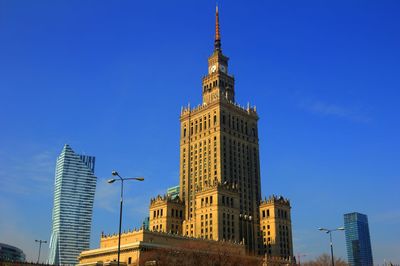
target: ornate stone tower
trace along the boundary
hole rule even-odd
[[[208,73],[202,80],[203,103],[195,108],[186,107],[182,109],[180,118],[181,126],[180,149],[180,197],[185,203],[185,212],[182,230],[184,234],[195,237],[201,237],[219,240],[226,239],[244,242],[249,253],[258,253],[261,247],[260,226],[259,228],[260,182],[259,151],[257,122],[258,116],[255,107],[242,107],[235,102],[234,78],[228,73],[228,57],[222,54],[218,7],[216,13],[216,26],[214,50],[208,61]],[[207,222],[207,235],[205,222],[206,215],[212,214],[213,219]]]
[[[282,197],[270,196],[269,198],[261,202],[260,208],[261,226],[264,253],[270,257],[275,257],[284,258],[289,260],[293,259],[292,231],[291,222],[291,211],[290,201]]]

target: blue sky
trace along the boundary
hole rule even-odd
[[[207,59],[213,48],[215,1],[10,1],[2,0],[0,4],[0,241],[18,246],[26,252],[29,259],[36,260],[38,246],[33,240],[50,238],[55,162],[65,142],[77,152],[96,156],[98,182],[95,202],[91,246],[98,247],[101,232],[116,232],[118,227],[118,186],[104,183],[114,168],[125,176],[145,176],[146,182],[127,184],[125,194],[124,229],[138,227],[148,211],[149,198],[178,183],[179,119],[180,107],[190,102],[192,106],[201,102],[201,77],[207,73]],[[396,1],[219,1],[223,53],[230,57],[230,71],[236,78],[236,100],[244,106],[248,102],[256,105],[260,116],[259,125],[262,195],[281,194],[291,199],[295,253],[307,254],[303,261],[329,251],[328,237],[318,231],[318,227],[334,228],[343,225],[343,213],[356,211],[368,214],[375,264],[387,259],[400,263],[400,194],[400,140],[399,110],[400,66],[400,2]],[[344,236],[340,231],[334,234],[335,254],[346,259]],[[48,256],[46,246],[42,258]]]

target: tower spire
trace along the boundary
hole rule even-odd
[[[221,49],[221,39],[220,35],[219,18],[218,5],[216,5],[216,16],[215,33],[215,38],[214,47],[214,51],[220,51]]]

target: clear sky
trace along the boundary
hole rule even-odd
[[[77,152],[96,156],[96,174],[98,178],[93,220],[91,247],[98,247],[101,231],[107,233],[118,232],[119,185],[104,183],[114,168],[125,176],[145,176],[145,182],[126,184],[124,229],[138,227],[147,213],[150,198],[177,184],[179,179],[179,121],[180,107],[190,102],[193,107],[201,102],[201,77],[207,73],[207,59],[213,48],[215,1],[21,1],[1,0],[0,8],[0,241],[15,245],[24,250],[30,260],[36,260],[38,248],[34,239],[50,240],[55,161],[64,144],[68,143]],[[305,1],[219,1],[223,53],[230,57],[230,71],[236,78],[236,99],[241,105],[255,104],[260,115],[259,125],[262,195],[281,194],[291,200],[295,253],[307,254],[302,261],[330,251],[328,236],[318,231],[318,227],[334,228],[343,225],[343,213],[357,211],[368,215],[375,264],[387,259],[400,263],[400,139],[399,107],[400,93],[400,1],[371,1]],[[335,254],[346,259],[344,234],[337,231],[334,235]],[[48,248],[44,247],[42,258],[46,258]]]

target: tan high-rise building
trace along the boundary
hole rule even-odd
[[[121,234],[121,260],[129,265],[137,265],[146,260],[146,251],[165,249],[173,254],[178,254],[185,250],[196,250],[203,256],[221,256],[220,247],[227,246],[223,254],[238,256],[266,254],[263,265],[291,265],[293,256],[290,205],[289,200],[273,196],[261,202],[261,194],[257,116],[256,107],[243,107],[235,102],[235,85],[234,78],[228,70],[228,58],[222,53],[218,9],[216,13],[216,28],[214,50],[208,61],[208,74],[202,78],[202,103],[196,107],[184,107],[181,112],[180,119],[181,134],[180,139],[180,176],[179,185],[170,189],[168,194],[151,199],[149,209],[149,231],[144,228]],[[118,235],[102,235],[99,249],[82,252],[80,259],[81,265],[99,265],[116,260],[118,252]]]
[[[260,247],[259,213],[260,195],[260,177],[258,131],[257,123],[258,117],[255,107],[241,107],[235,100],[235,85],[234,78],[228,71],[228,58],[222,52],[218,12],[217,8],[216,17],[216,28],[214,50],[208,61],[208,74],[202,79],[202,88],[203,102],[195,108],[186,107],[182,109],[180,118],[181,126],[180,149],[180,197],[185,203],[185,212],[183,226],[183,233],[190,236],[199,237],[205,237],[218,240],[225,239],[244,241],[248,251],[257,253]],[[212,219],[205,228],[204,218],[212,214]],[[203,204],[208,199],[207,209]]]
[[[178,198],[173,198],[169,196],[159,196],[151,200],[151,202],[149,210],[150,214],[149,223],[149,229],[153,231],[173,233],[182,235],[182,224],[184,212],[185,207],[182,201]]]
[[[277,257],[289,259],[293,258],[292,232],[291,223],[290,201],[281,197],[272,196],[261,202],[260,209],[260,223],[262,235],[264,253],[271,257]]]

